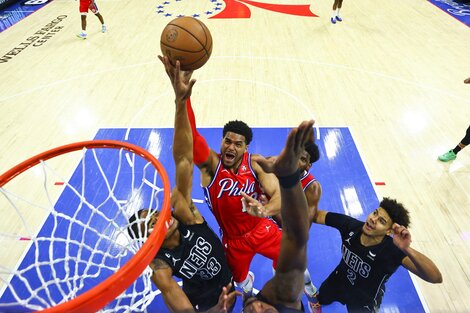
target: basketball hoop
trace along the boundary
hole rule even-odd
[[[106,270],[113,273],[103,281],[83,292],[74,290],[76,297],[46,304],[40,308],[35,304],[49,302],[45,300],[36,301],[32,298],[42,293],[48,294],[53,291],[41,291],[31,290],[31,296],[20,297],[13,287],[9,286],[10,280],[2,279],[9,291],[20,305],[49,313],[66,312],[94,312],[98,311],[111,302],[132,285],[146,269],[158,251],[166,234],[171,213],[170,202],[170,183],[166,172],[162,164],[149,152],[142,148],[129,143],[112,140],[92,140],[65,145],[47,151],[33,157],[15,166],[0,176],[0,191],[15,208],[14,200],[21,198],[4,189],[4,186],[16,177],[39,164],[43,164],[44,173],[46,169],[45,161],[60,156],[82,150],[81,169],[83,173],[90,167],[85,161],[85,153],[93,153],[89,158],[89,163],[97,162],[98,172],[104,172],[100,156],[110,150],[120,158],[112,180],[102,173],[98,174],[99,178],[106,180],[108,194],[106,201],[112,199],[121,212],[114,217],[109,218],[109,224],[116,228],[110,233],[122,235],[127,225],[122,225],[129,207],[119,203],[115,195],[119,177],[123,176],[122,172],[131,172],[132,186],[136,183],[140,192],[147,187],[151,193],[151,205],[160,210],[160,216],[153,232],[133,256],[122,265],[121,260],[115,261],[116,257],[122,258],[132,249],[125,247],[113,256],[113,267],[106,265]],[[96,213],[98,217],[107,218],[100,210],[104,202],[97,205],[92,204],[91,200],[86,199],[84,192],[66,183],[66,187],[70,187],[80,200],[79,207],[71,211],[70,217],[64,216],[63,212],[54,212],[56,204],[53,205],[54,216],[60,216],[60,221],[65,220],[71,229],[69,234],[79,227],[84,227],[83,233],[91,231],[99,235],[107,230],[95,229],[89,224],[80,221],[74,216],[79,208],[88,207],[94,212],[90,214],[90,221]],[[75,258],[80,265],[84,263],[88,270],[90,266],[85,262],[93,262],[97,259],[104,259],[109,256],[111,249],[96,254],[90,250],[98,248],[98,244],[88,246],[84,243],[84,247],[78,246],[78,256],[69,256],[63,257],[67,267],[74,267],[70,264],[70,258]],[[57,282],[56,288],[51,281],[51,288],[63,289],[72,282]],[[44,238],[31,238],[36,246],[44,241]],[[77,286],[83,287],[90,283],[82,281],[72,288],[78,290]],[[48,244],[52,247],[58,238],[50,238]],[[76,244],[75,239],[73,243],[66,242],[66,251],[72,250],[68,245]],[[79,258],[86,254],[92,254],[86,261]],[[87,181],[84,174],[80,186],[85,185]],[[130,152],[134,161],[126,163]],[[17,270],[11,270],[11,276],[19,275]],[[96,279],[96,273],[89,274],[91,279]],[[0,312],[5,304],[0,301]],[[153,182],[147,179],[148,174],[153,178]],[[75,272],[75,279],[82,274]],[[42,266],[43,261],[35,260]],[[137,164],[142,164],[142,168],[137,168]],[[42,280],[45,275],[39,272]],[[46,193],[49,198],[48,190],[44,187]],[[61,245],[66,239],[60,239]],[[53,281],[58,278],[51,275]],[[105,239],[112,241],[112,236]],[[38,273],[41,269],[33,269]],[[28,280],[20,277],[21,281]],[[13,305],[9,302],[6,307]],[[43,180],[47,181],[47,174]],[[162,197],[161,201],[155,199]],[[138,178],[139,173],[143,178]],[[62,292],[67,294],[67,289]],[[56,260],[50,260],[51,264]],[[28,285],[27,289],[33,289]],[[126,166],[126,170],[121,169]]]

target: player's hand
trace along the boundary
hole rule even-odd
[[[265,206],[266,205],[268,201],[266,196],[262,194],[260,198],[261,202],[243,192],[241,192],[241,194],[243,198],[241,199],[244,211],[253,216],[255,216],[263,218],[269,216]]]
[[[195,84],[196,80],[191,78],[193,71],[185,71],[181,70],[180,63],[181,62],[177,61],[175,66],[172,65],[167,56],[159,56],[158,57],[163,64],[166,72],[172,84],[173,88],[175,92],[176,101],[178,102],[183,101],[189,98],[191,94],[193,85]]]
[[[258,164],[262,167],[265,172],[270,173],[274,173],[277,177],[282,177],[290,175],[294,173],[298,170],[298,162],[306,144],[313,143],[313,130],[314,120],[304,121],[297,127],[291,130],[287,138],[285,146],[277,158],[276,157],[258,160]]]
[[[396,223],[395,222],[392,226],[393,241],[396,246],[403,251],[410,247],[412,241],[411,239],[411,235],[407,228]]]
[[[465,84],[470,84],[470,77],[466,79],[464,81]]]
[[[232,283],[229,283],[227,286],[223,287],[223,289],[219,297],[218,303],[213,307],[206,312],[207,313],[226,313],[231,307],[235,301],[236,297],[241,295],[243,294],[239,291],[235,290],[231,292],[228,291],[230,291],[232,287]]]

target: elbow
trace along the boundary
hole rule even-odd
[[[443,281],[442,275],[439,270],[430,282],[434,284],[439,284],[443,282]]]

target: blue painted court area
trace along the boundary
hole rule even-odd
[[[378,206],[379,200],[348,128],[320,128],[320,138],[317,142],[321,153],[321,159],[313,167],[311,171],[323,186],[323,194],[320,209],[348,214],[362,220]],[[339,232],[326,226],[312,225],[308,250],[308,265],[314,284],[319,287],[321,283],[336,266],[341,258],[341,241]],[[125,141],[138,145],[152,152],[165,167],[173,184],[174,178],[174,167],[171,152],[173,129],[142,129],[101,129],[94,139],[111,139]],[[380,312],[425,312],[408,272],[401,267],[389,280]],[[290,128],[254,128],[254,139],[249,148],[250,151],[266,155],[275,155],[280,152]],[[251,266],[256,278],[254,286],[259,290],[272,275],[271,262],[260,256],[256,256]],[[211,147],[219,149],[222,132],[220,128],[200,129],[200,133],[205,137]],[[102,182],[87,181],[88,197],[102,197],[107,191]],[[196,203],[198,208],[215,231],[219,229],[213,216],[204,203]],[[195,168],[194,175],[193,199],[202,201],[204,197],[199,181],[199,172]],[[149,312],[167,312],[159,294],[149,307]],[[116,171],[116,157],[112,155],[108,158],[104,155],[105,171]],[[346,312],[346,308],[338,303],[323,307],[323,312]],[[57,207],[73,200],[64,193],[60,198]],[[46,222],[40,233],[46,234],[55,231],[56,236],[61,234],[55,230],[51,230]],[[70,184],[81,184],[81,180],[73,178],[81,171],[77,170],[72,177]],[[110,210],[108,214],[112,215],[115,208],[111,205],[102,207],[101,211]],[[241,312],[241,302],[239,298],[234,312]],[[27,264],[32,261],[30,252],[22,264]],[[5,303],[11,295],[4,294],[0,301]],[[89,236],[86,232],[76,231],[81,236]],[[100,170],[96,168],[87,168],[91,172]],[[36,276],[27,279],[39,281]],[[86,283],[95,284],[99,279]],[[130,186],[122,186],[123,192]],[[95,240],[91,233],[89,240]],[[80,219],[88,217],[76,216]],[[127,175],[124,170],[121,175]]]
[[[12,26],[33,13],[38,10],[45,6],[50,0],[37,0],[39,1],[31,0],[27,1],[18,1],[9,6],[2,10],[0,10],[0,33]]]
[[[470,27],[470,1],[466,0],[427,0],[448,14],[466,25]]]

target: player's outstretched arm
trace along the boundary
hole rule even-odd
[[[202,223],[203,219],[198,211],[192,202],[191,196],[192,188],[193,163],[192,134],[188,118],[186,106],[186,100],[190,93],[195,81],[191,79],[192,72],[181,71],[179,62],[177,62],[175,68],[170,64],[167,57],[161,59],[169,76],[175,91],[175,115],[174,126],[173,149],[173,157],[176,169],[175,176],[175,186],[172,191],[171,198],[174,216],[181,222],[188,224]]]
[[[423,254],[416,250],[411,247],[411,235],[409,231],[404,226],[398,225],[396,222],[392,227],[394,244],[399,248],[407,255],[402,261],[402,265],[410,271],[422,279],[431,283],[440,283],[443,281],[442,276],[439,270],[432,260]]]
[[[281,195],[281,212],[283,223],[281,247],[277,268],[274,278],[268,282],[262,290],[262,294],[274,303],[281,303],[287,306],[299,309],[301,304],[299,300],[304,288],[304,272],[306,268],[306,248],[309,235],[308,207],[306,198],[300,182],[301,171],[298,170],[298,161],[306,143],[313,142],[313,127],[314,121],[303,121],[297,128],[292,129],[288,136],[285,147],[274,161],[268,159],[262,165],[264,170],[275,174],[279,180]]]
[[[207,186],[213,178],[219,159],[218,154],[214,150],[210,149],[205,139],[200,134],[197,130],[195,116],[194,111],[193,111],[190,98],[187,98],[186,103],[187,111],[193,137],[193,152],[194,162],[196,166],[200,169],[202,176],[201,182],[203,186]]]
[[[191,303],[182,289],[173,278],[173,274],[171,269],[169,265],[164,261],[159,259],[154,259],[150,265],[153,271],[151,279],[156,286],[161,292],[165,303],[171,312],[186,312],[190,313],[195,312],[193,307]]]

